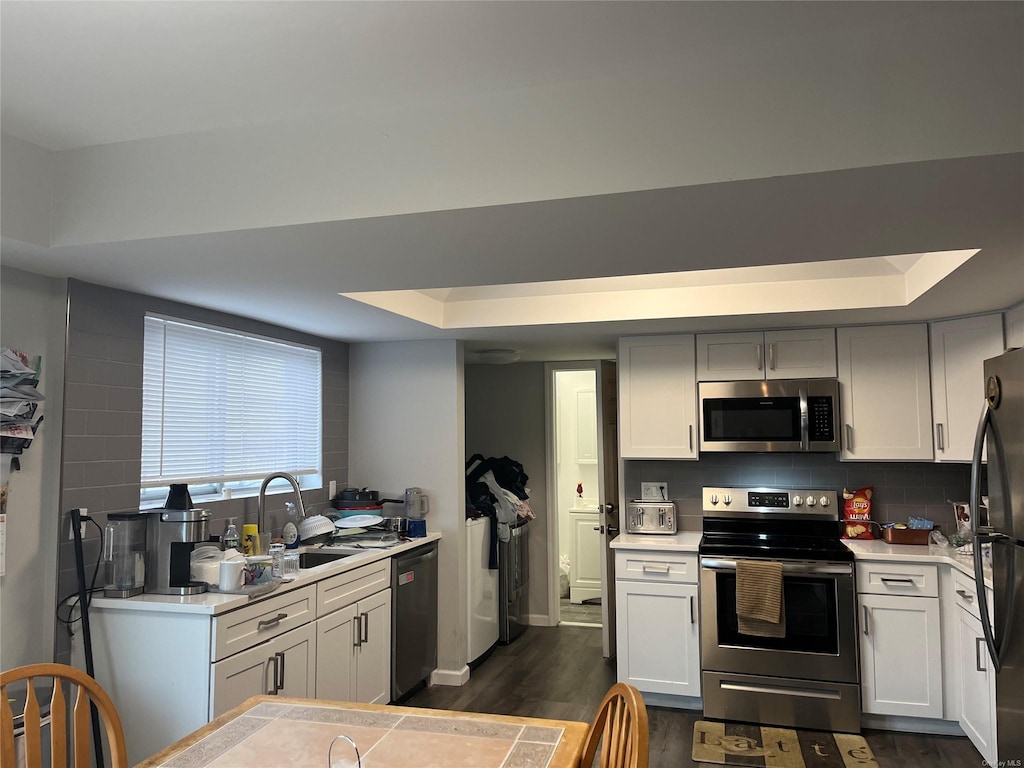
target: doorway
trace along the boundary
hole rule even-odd
[[[548,509],[553,512],[549,516],[549,581],[553,623],[601,627],[605,657],[614,656],[614,597],[609,544],[617,532],[617,446],[614,415],[615,405],[615,364],[605,361],[591,361],[583,363],[550,363],[546,365],[546,387],[548,434]]]

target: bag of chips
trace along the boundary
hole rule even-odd
[[[873,493],[873,487],[865,487],[853,492],[843,489],[844,509],[844,524],[843,538],[850,539],[876,539],[872,530],[871,513],[871,500]]]

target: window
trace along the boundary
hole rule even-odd
[[[150,315],[145,318],[141,494],[144,506],[163,501],[171,483],[189,483],[192,498],[222,499],[227,491],[254,493],[264,477],[277,470],[295,474],[303,488],[318,488],[321,484],[321,353],[318,349],[169,318]]]

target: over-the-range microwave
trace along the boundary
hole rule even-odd
[[[834,379],[703,382],[698,384],[700,433],[699,446],[701,452],[834,452],[840,449],[839,383]]]

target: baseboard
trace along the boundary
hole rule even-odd
[[[526,624],[529,626],[556,626],[557,622],[553,620],[551,616],[547,614],[528,614],[526,617]]]
[[[646,706],[651,706],[675,709],[697,710],[703,713],[703,701],[701,697],[682,696],[669,694],[642,692],[642,697]]]
[[[436,669],[431,673],[430,680],[430,685],[440,685],[457,687],[465,685],[470,680],[470,670],[468,665],[464,665],[460,670],[454,670]]]
[[[957,722],[948,720],[902,716],[891,716],[862,713],[861,718],[862,728],[915,733],[922,733],[932,735],[945,735],[962,736],[966,735]]]

